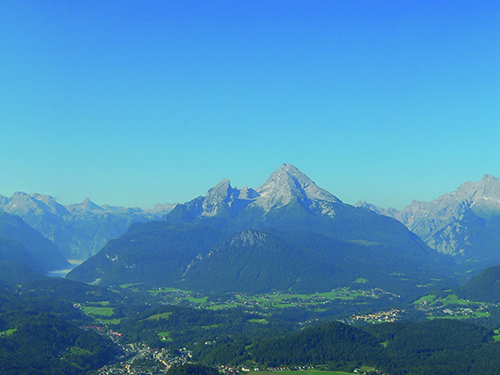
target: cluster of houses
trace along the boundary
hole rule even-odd
[[[188,363],[192,355],[190,351],[183,349],[173,352],[167,349],[152,349],[143,344],[138,345],[130,344],[124,348],[125,354],[121,361],[114,364],[105,366],[97,371],[96,374],[103,375],[136,375],[151,374],[156,375],[165,374],[171,366]]]
[[[405,310],[402,310],[394,308],[386,311],[379,312],[363,315],[355,315],[349,319],[348,323],[353,324],[351,323],[362,321],[369,323],[377,323],[394,322],[400,319]]]
[[[415,309],[423,312],[430,317],[464,317],[466,316],[471,317],[486,316],[491,308],[498,308],[498,305],[491,303],[471,303],[468,301],[464,301],[464,303],[470,303],[465,306],[450,304],[445,304],[440,301],[434,301],[424,300],[415,305]]]

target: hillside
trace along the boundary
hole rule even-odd
[[[4,374],[72,374],[76,375],[86,373],[91,370],[95,370],[113,360],[118,351],[108,340],[96,334],[85,331],[52,314],[31,311],[11,313],[4,313],[0,312],[0,330],[11,334],[4,334],[0,340],[0,371]]]
[[[162,222],[149,222],[133,224],[126,234],[115,240],[110,241],[98,254],[90,258],[71,271],[66,277],[75,280],[103,285],[143,282],[148,282],[163,285],[173,285],[181,281],[182,276],[190,262],[200,256],[205,256],[220,239],[228,237],[228,233],[221,230],[205,226],[170,224]]]
[[[498,303],[500,302],[500,266],[497,265],[486,269],[470,280],[458,290],[461,297],[471,300]]]
[[[2,212],[0,212],[0,259],[12,261],[24,264],[35,271],[45,273],[49,271],[69,268],[70,264],[62,255],[59,248],[33,228],[28,225],[19,217]]]
[[[20,284],[32,281],[37,281],[49,278],[43,274],[34,271],[37,267],[36,263],[30,267],[19,260],[10,260],[0,259],[0,284]],[[2,240],[0,240],[0,248],[1,250],[2,244],[1,246]],[[4,257],[3,255],[0,250],[0,256]]]
[[[367,366],[389,374],[492,374],[498,372],[500,348],[500,343],[493,341],[493,331],[479,326],[454,320],[435,320],[419,323],[389,323],[360,328],[350,326],[337,322],[332,322],[308,328],[301,331],[259,341],[251,344],[242,340],[229,340],[217,342],[209,351],[195,351],[198,359],[209,364],[232,363],[250,363],[257,367],[273,367],[322,365],[332,370],[342,370],[351,372],[363,366]]]

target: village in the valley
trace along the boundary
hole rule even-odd
[[[223,301],[213,302],[204,297],[191,292],[177,289],[166,288],[146,291],[148,295],[160,300],[162,305],[175,305],[182,304],[203,309],[229,309],[237,307],[245,307],[245,312],[250,315],[271,309],[279,309],[291,307],[304,306],[311,308],[318,307],[337,302],[343,303],[361,298],[375,299],[386,298],[397,298],[398,296],[378,288],[362,290],[346,288],[337,289],[327,293],[301,294],[274,293],[256,296],[248,296],[244,294],[234,294]],[[173,349],[161,348],[152,348],[143,343],[125,343],[120,332],[113,331],[104,319],[97,319],[94,325],[81,326],[80,328],[93,331],[110,339],[121,349],[121,355],[116,358],[116,362],[105,366],[93,373],[97,375],[128,374],[136,375],[143,374],[164,374],[170,367],[181,364],[192,363],[192,352],[186,348]],[[410,314],[421,314],[425,319],[448,318],[475,318],[488,316],[490,309],[498,308],[497,304],[473,303],[463,300],[452,294],[442,297],[431,295],[425,296],[404,308],[393,308],[362,314],[353,314],[341,321],[348,324],[357,325],[386,323],[404,320]],[[275,372],[315,370],[307,367],[272,367],[268,368],[217,366],[220,373],[229,374],[252,372]],[[74,307],[82,309],[92,316],[99,309],[89,308],[78,304]],[[303,321],[298,324],[304,327],[316,323],[317,319]],[[363,373],[367,372],[359,369],[354,373]],[[107,306],[107,302],[102,302],[101,306]],[[212,345],[214,342],[207,342],[206,345]],[[100,307],[105,310],[110,307]],[[367,373],[378,373],[375,371]]]

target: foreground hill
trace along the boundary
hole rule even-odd
[[[283,165],[257,191],[246,187],[241,190],[231,187],[229,180],[224,180],[207,194],[183,205],[179,205],[161,222],[139,223],[133,225],[125,235],[108,243],[101,251],[68,274],[68,278],[107,285],[135,282],[146,282],[201,290],[259,292],[278,290],[310,291],[325,290],[354,282],[361,278],[373,287],[389,286],[398,292],[406,288],[424,284],[431,288],[430,278],[436,284],[447,282],[439,271],[449,266],[445,257],[428,248],[418,237],[396,220],[342,203],[339,199],[319,187],[296,168],[290,165]]]
[[[455,191],[444,195],[431,202],[425,202],[413,201],[411,205],[400,211],[393,209],[385,209],[365,203],[358,203],[357,205],[388,216],[395,218],[407,226],[410,230],[418,235],[432,248],[444,254],[451,255],[457,263],[467,270],[479,270],[500,263],[500,179],[490,175],[485,175],[479,182],[465,182]]]
[[[90,324],[87,318],[80,309],[75,309],[73,303],[107,298],[112,297],[112,293],[103,289],[58,278],[51,278],[33,274],[15,264],[0,263],[2,274],[0,278],[0,374],[84,374],[97,369],[113,360],[118,351],[111,341],[97,334],[80,329],[77,325]],[[10,276],[5,278],[4,272]],[[27,271],[27,276],[21,271]]]
[[[56,201],[53,197],[46,195],[17,192],[9,198],[0,195],[0,210],[21,217],[23,220],[57,245],[66,259],[84,260],[96,253],[111,239],[117,238],[124,233],[132,223],[159,219],[169,212],[174,206],[170,204],[158,205],[148,210],[137,208],[116,207],[107,205],[99,206],[87,199],[81,203],[64,206]]]
[[[251,358],[261,365],[274,367],[281,366],[294,366],[335,363],[335,364],[364,365],[376,366],[385,355],[377,339],[361,330],[339,322],[333,322],[310,328],[300,332],[291,334],[287,336],[264,340],[251,348]]]
[[[360,367],[367,366],[395,375],[414,374],[497,374],[500,363],[500,343],[493,340],[493,331],[473,324],[450,320],[434,320],[420,323],[390,323],[358,328],[335,322],[323,324],[278,337],[251,342],[241,339],[217,341],[211,348],[202,344],[195,347],[195,356],[199,360],[212,365],[224,363],[238,364],[250,363],[258,367],[268,367],[324,365],[333,370],[342,370],[351,372]]]

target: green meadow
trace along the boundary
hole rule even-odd
[[[110,317],[114,315],[114,308],[110,307],[100,307],[91,306],[87,306],[83,307],[84,314],[90,315],[101,316]]]
[[[151,316],[145,319],[148,320],[153,320],[164,319],[168,319],[172,312],[167,312],[163,313],[157,314]]]
[[[15,327],[14,329],[10,329],[2,332],[0,332],[0,338],[3,337],[11,336],[16,330],[17,332],[17,330]]]

